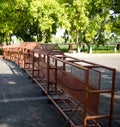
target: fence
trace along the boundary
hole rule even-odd
[[[14,62],[26,71],[32,79],[34,83],[35,81],[39,85],[43,92],[43,93],[47,95],[49,99],[58,109],[67,120],[70,124],[70,126],[75,127],[101,127],[101,121],[104,121],[105,126],[112,127],[112,122],[114,102],[115,79],[116,73],[115,69],[89,62],[64,55],[56,44],[50,44],[30,43],[23,43],[19,45],[5,46],[3,48],[3,58]],[[106,111],[105,106],[108,106]],[[107,100],[107,103],[103,102]]]

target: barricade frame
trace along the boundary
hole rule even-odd
[[[113,115],[114,99],[115,84],[116,74],[116,69],[83,60],[64,55],[60,50],[58,46],[58,45],[43,44],[35,43],[25,43],[18,45],[4,46],[3,49],[3,58],[11,61],[14,62],[26,71],[33,81],[37,83],[50,100],[58,109],[62,114],[69,122],[72,127],[89,127],[93,126],[98,127],[96,126],[101,127],[99,123],[99,119],[108,119],[109,121],[109,127],[112,127],[112,119]],[[68,111],[72,111],[74,116],[76,111],[77,113],[78,111],[77,115],[79,115],[78,109],[80,104],[80,98],[73,94],[74,93],[70,93],[70,90],[66,89],[64,84],[63,82],[62,86],[59,80],[66,78],[64,76],[68,77],[69,76],[73,79],[79,80],[78,79],[79,78],[75,76],[77,75],[69,74],[66,72],[66,64],[85,71],[86,76],[84,77],[85,82],[84,82],[80,80],[76,83],[84,85],[80,91],[85,93],[84,100],[84,101],[81,106],[80,111],[83,111],[82,118],[82,123],[78,125],[75,124],[72,120],[66,113]],[[110,105],[109,103],[110,109],[108,113],[109,114],[103,115],[99,114],[97,110],[100,108],[96,103],[97,109],[94,113],[93,106],[91,109],[89,103],[89,98],[90,100],[89,94],[98,95],[97,102],[98,104],[99,102],[99,94],[110,94]],[[102,72],[98,69],[102,69],[100,68],[105,69],[111,71],[111,84],[110,89],[101,89],[101,74]],[[91,70],[95,71],[99,73],[98,80],[99,84],[98,87],[94,86],[89,87],[90,83],[89,80],[91,77],[89,76],[90,70]],[[59,106],[58,102],[62,102],[63,103],[69,107],[68,109],[63,109]],[[44,63],[43,64],[46,70],[45,72],[42,72],[40,63]],[[62,62],[62,66],[58,66],[58,62]],[[89,125],[91,120],[92,120],[94,124],[93,125]],[[63,71],[62,72],[61,76],[59,76],[60,71]],[[69,81],[68,85],[72,85]],[[45,76],[41,76],[40,74],[41,73]],[[37,77],[35,74],[37,70]]]

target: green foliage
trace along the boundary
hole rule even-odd
[[[113,4],[112,8],[113,12],[112,11],[111,20],[113,21],[113,25],[112,32],[113,32],[117,35],[120,36],[120,0],[113,0]]]
[[[110,19],[110,15],[109,11],[112,4],[112,2],[108,0],[105,1],[101,0],[91,0],[87,7],[88,9],[89,15],[88,13],[89,21],[89,27],[87,27],[87,29],[84,34],[85,38],[84,38],[85,43],[89,44],[90,42],[90,44],[95,43],[100,44],[98,43],[102,44],[106,43],[106,42],[109,37],[110,32],[111,34],[111,26]]]
[[[8,39],[9,34],[13,33],[12,32],[12,25],[9,20],[10,18],[11,20],[9,12],[10,14],[11,11],[9,7],[9,6],[11,3],[10,1],[9,3],[6,1],[1,1],[0,4],[0,20],[1,18],[0,25],[0,37],[1,41],[7,41]],[[4,40],[5,39],[7,40]]]
[[[120,0],[113,0],[113,2],[112,11],[113,9],[115,14],[119,14],[120,12]]]
[[[94,46],[92,47],[93,51],[93,53],[115,53],[115,47],[117,46],[113,45],[106,45],[102,46],[104,45],[100,45],[98,46]],[[118,50],[117,49],[116,53],[119,53],[120,51]]]
[[[64,8],[55,0],[45,0],[47,1],[41,0],[8,0],[4,1],[1,1],[0,4],[0,16],[1,20],[0,27],[0,37],[2,42],[5,41],[13,34],[20,37],[25,41],[29,41],[33,40],[34,36],[37,36],[37,41],[41,41],[42,39],[46,38],[46,42],[49,42],[52,34],[55,34],[58,27],[69,28],[70,25],[67,19],[67,16],[65,12],[64,13]],[[10,40],[11,39],[7,40],[10,41]]]
[[[62,45],[63,44],[59,45],[59,46],[63,52],[69,52],[69,44],[64,44]],[[76,51],[77,49],[76,45],[72,45],[72,50]]]
[[[50,36],[51,34],[55,34],[58,27],[62,27],[67,28],[69,27],[69,23],[67,22],[67,18],[65,13],[64,12],[64,8],[62,8],[60,4],[54,0],[45,0],[47,1],[41,0],[42,1],[37,0],[33,0],[30,4],[30,13],[33,20],[32,24],[36,24],[37,22],[38,26],[38,29],[40,29],[43,35],[46,39],[46,42],[49,42],[50,40]]]
[[[1,45],[0,48],[0,55],[4,54],[3,53]]]
[[[100,46],[93,45],[92,48],[92,53],[97,53],[95,54],[102,53],[115,53],[115,45],[106,45],[102,46],[104,45],[98,45]],[[60,47],[62,51],[67,52],[68,52],[68,45],[59,45],[59,47]],[[88,47],[85,45],[81,50],[81,52],[83,52],[87,53]],[[72,48],[75,52],[77,49],[76,45],[73,45]],[[120,50],[117,50],[116,53],[120,53]]]
[[[27,16],[26,14],[28,13],[24,13],[26,8],[27,8],[27,4],[25,0],[5,0],[7,1],[0,2],[0,17],[3,17],[1,18],[0,29],[1,41],[9,41],[10,43],[10,37],[11,35],[16,33],[16,31],[19,31],[21,27],[21,24],[24,24],[24,19],[28,17]]]
[[[113,26],[112,31],[115,33],[119,36],[120,36],[120,14],[113,23]]]
[[[82,43],[86,43],[90,48],[90,45],[95,43],[99,45],[99,44],[103,44],[107,42],[109,38],[109,35],[111,32],[112,23],[110,21],[110,15],[109,11],[112,5],[112,1],[106,0],[107,1],[99,0],[75,0],[71,1],[67,0],[62,0],[61,3],[64,3],[65,9],[66,7],[66,12],[68,15],[68,19],[71,25],[70,30],[68,31],[72,40],[74,40],[78,46],[79,48],[81,42]]]
[[[0,42],[10,42],[11,40],[11,36],[13,35],[17,35],[15,36],[20,37],[25,41],[35,41],[35,37],[37,42],[38,41],[43,41],[43,40],[47,43],[51,41],[52,37],[52,35],[56,33],[57,32],[57,28],[61,28],[65,29],[65,34],[64,38],[66,43],[68,39],[72,41],[70,42],[76,42],[77,46],[81,46],[81,43],[86,43],[88,47],[93,44],[100,45],[100,44],[104,45],[105,43],[109,41],[109,36],[111,32],[115,32],[118,35],[120,35],[119,29],[120,27],[120,16],[118,16],[120,6],[120,2],[117,0],[114,1],[117,2],[117,6],[115,5],[113,1],[107,0],[73,0],[1,0],[0,5],[0,20],[1,18],[0,27]],[[117,17],[111,16],[109,12],[111,8],[112,8],[117,15]],[[59,38],[57,41],[61,41]],[[116,19],[114,22],[112,20]]]

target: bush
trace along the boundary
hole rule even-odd
[[[93,45],[92,48],[92,52],[97,54],[98,53],[115,53],[115,45],[107,45],[103,46],[101,45],[97,46]],[[59,45],[59,46],[63,52],[69,52],[69,51],[68,47],[69,48],[68,44],[64,45],[60,44],[62,45]],[[88,47],[85,45],[81,50],[81,52],[83,52],[87,53],[88,51]],[[74,44],[73,43],[72,50],[75,50],[76,52],[77,48],[75,44]],[[120,50],[117,50],[116,53],[120,53]]]
[[[0,47],[0,55],[2,55],[3,54],[2,49],[2,47]]]

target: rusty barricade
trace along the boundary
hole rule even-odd
[[[35,82],[39,85],[43,92],[47,95],[49,99],[58,109],[67,120],[68,124],[69,122],[72,127],[101,127],[102,125],[106,127],[112,127],[112,122],[114,102],[114,94],[115,86],[116,70],[113,68],[111,68],[101,65],[78,59],[67,56],[62,53],[58,45],[54,44],[44,44],[29,42],[25,42],[18,45],[8,46],[3,46],[3,55],[4,59],[6,59],[16,63],[27,72],[34,82]],[[104,102],[107,101],[107,103]],[[106,109],[107,106],[107,111]]]
[[[111,68],[93,63],[86,61],[77,59],[63,55],[50,55],[49,58],[48,67],[49,65],[48,71],[48,75],[49,75],[47,87],[48,87],[50,91],[50,84],[52,78],[53,78],[56,85],[56,89],[51,92],[55,91],[54,92],[55,94],[53,97],[53,93],[49,97],[56,106],[60,111],[66,118],[70,123],[73,126],[82,126],[86,127],[90,126],[98,127],[96,126],[101,126],[100,119],[107,119],[109,124],[108,127],[112,126],[112,117],[114,98],[115,82],[116,70],[113,68]],[[105,101],[104,103],[103,101],[106,96],[109,96],[109,100],[107,97],[108,104],[104,105]],[[107,107],[107,111],[104,111],[104,109],[103,105]],[[61,109],[61,105],[62,103],[62,107]],[[73,116],[77,116],[77,118],[75,117]]]
[[[18,58],[19,60],[18,56],[19,52],[19,46],[21,45],[17,44],[13,44],[15,45],[5,45],[2,47],[3,51],[3,58],[14,62],[17,63],[18,63]]]
[[[50,91],[54,91],[55,91],[56,88],[55,75],[56,74],[52,73],[53,70],[54,71],[54,69],[53,69],[52,68],[52,72],[51,69],[50,70],[51,66],[49,66],[49,55],[54,55],[52,56],[59,55],[63,55],[63,53],[57,44],[41,44],[40,47],[41,45],[41,49],[38,49],[34,50],[34,61],[33,59],[34,63],[33,64],[35,65],[33,66],[38,68],[38,72],[37,76],[34,76],[34,81],[36,81],[42,89],[44,92],[44,93],[48,95]],[[52,89],[50,90],[49,87],[50,86],[52,86]],[[34,71],[33,72],[34,74]]]

